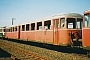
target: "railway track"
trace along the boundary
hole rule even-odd
[[[28,56],[28,60],[29,58],[33,58],[33,60],[35,59],[36,60],[50,60],[47,58],[43,57],[39,55],[25,50],[15,46],[10,45],[4,42],[0,42],[1,45],[5,46],[14,50],[17,51],[21,52]],[[14,59],[17,57],[13,55],[10,57]],[[23,59],[24,59],[24,58],[23,57]]]
[[[36,55],[39,55],[39,56],[44,57],[48,60],[65,60],[68,59],[68,60],[90,60],[90,58],[87,57],[86,55],[83,54],[77,54],[72,52],[72,53],[71,52],[68,52],[68,53],[67,52],[59,52],[54,50],[46,49],[46,48],[40,48],[40,47],[31,46],[26,44],[18,43],[17,42],[7,41],[7,40],[1,40],[0,42],[3,42],[3,43],[8,45],[8,44],[11,45],[15,47],[15,46],[18,47],[19,49],[24,49],[25,51],[28,51],[28,52],[33,52],[33,53],[36,53]],[[30,57],[30,56],[25,56],[25,55],[30,55],[25,52],[22,52],[24,55],[23,56],[21,56],[21,58],[19,58],[20,56],[19,57],[16,57],[16,55],[14,56],[19,59],[21,60],[26,58],[24,58],[25,57],[27,58],[27,57]],[[28,60],[34,60],[34,59],[30,59],[30,58],[28,58]],[[39,58],[35,58],[36,60],[40,60]],[[34,58],[34,56],[31,57],[31,58]],[[2,44],[3,46],[2,46],[2,49],[4,45]],[[22,55],[22,54],[18,54],[18,55]],[[14,51],[15,49],[13,49]],[[6,47],[5,47],[6,50]],[[10,49],[10,48],[7,48]],[[62,49],[60,50],[61,51]],[[54,48],[54,47],[53,47]],[[60,49],[60,48],[59,49]],[[69,50],[70,50],[70,49]],[[20,51],[19,51],[20,52]],[[80,52],[80,51],[79,51]],[[15,53],[14,53],[15,54]],[[17,54],[17,53],[16,53]],[[27,60],[27,59],[26,60]]]

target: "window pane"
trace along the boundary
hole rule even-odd
[[[9,32],[12,32],[12,29],[9,29]]]
[[[14,26],[13,28],[13,33],[14,31]]]
[[[85,27],[90,27],[90,14],[86,14],[88,15],[84,15],[84,23]]]
[[[75,30],[76,26],[76,22],[75,18],[67,18],[67,28],[74,28]]]
[[[88,15],[84,15],[84,24],[86,28],[88,25]]]
[[[25,25],[22,25],[22,31],[25,31]]]
[[[26,24],[26,31],[29,31],[29,24]]]
[[[12,28],[11,26],[10,32],[12,32]]]
[[[65,18],[61,18],[61,28],[65,28]]]
[[[81,29],[82,27],[82,19],[77,19],[77,28]]]
[[[15,28],[15,31],[17,31],[17,25]]]
[[[44,21],[44,29],[47,30],[45,29],[50,29],[51,25],[51,20],[47,20],[49,21]]]
[[[84,21],[85,27],[87,27],[87,21]]]
[[[37,22],[37,30],[42,30],[42,22]]]
[[[90,27],[90,15],[89,13],[88,20],[88,27]]]
[[[31,23],[31,30],[35,30],[35,23]]]
[[[42,30],[42,26],[39,26],[39,30]]]
[[[73,28],[73,23],[68,23],[68,28]]]

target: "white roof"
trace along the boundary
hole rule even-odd
[[[32,23],[45,21],[54,19],[55,18],[68,17],[73,17],[82,18],[84,16],[78,13],[64,13],[62,14],[57,14],[50,16],[38,19],[30,21],[30,22],[20,24],[16,25],[12,25],[8,27],[13,27],[21,25],[30,24]]]
[[[84,13],[85,13],[89,12],[90,14],[90,8],[84,11]]]

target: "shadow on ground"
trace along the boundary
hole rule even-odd
[[[48,49],[51,50],[53,50],[66,53],[71,53],[84,54],[86,55],[87,53],[87,51],[81,48],[76,48],[66,47],[55,45],[44,43],[37,42],[31,41],[26,41],[13,39],[8,39],[8,41],[11,41],[20,43],[29,45],[34,46],[35,46]],[[7,40],[6,38],[5,40]]]
[[[10,55],[9,53],[5,51],[0,48],[0,58],[5,57],[3,58],[10,57],[11,57],[11,53]]]

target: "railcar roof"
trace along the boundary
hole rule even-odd
[[[6,29],[4,28],[0,28],[1,29]]]
[[[13,27],[21,25],[30,24],[32,23],[45,21],[54,19],[55,18],[69,17],[73,17],[82,18],[84,16],[78,13],[63,13],[61,14],[57,14],[46,17],[34,20],[24,23],[23,23],[16,25],[12,25],[8,27]]]
[[[5,27],[8,28],[19,26],[19,23],[18,25],[13,25]]]
[[[90,8],[86,10],[85,9],[84,14],[90,14]]]
[[[78,13],[63,13],[61,14],[57,14],[50,16],[39,19],[33,20],[29,22],[21,24],[21,25],[28,24],[32,23],[45,21],[54,19],[55,18],[68,17],[73,17],[82,18],[84,16]]]
[[[57,14],[53,16],[64,17],[73,17],[82,18],[84,16],[78,13],[64,13],[62,14]]]

